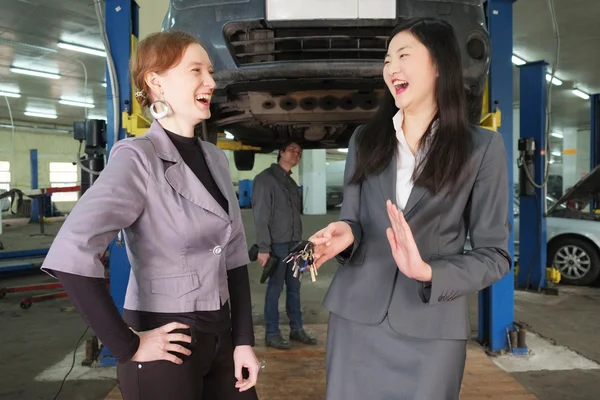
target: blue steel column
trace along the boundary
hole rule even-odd
[[[507,157],[507,167],[509,186],[509,208],[508,213],[510,226],[513,227],[513,113],[512,109],[513,95],[512,37],[513,33],[513,0],[487,0],[487,10],[488,28],[491,38],[492,46],[491,65],[489,81],[490,95],[489,103],[492,108],[497,101],[501,112],[501,126],[498,131],[503,135]],[[479,341],[487,345],[491,351],[497,352],[508,348],[507,333],[506,329],[512,326],[514,321],[514,279],[512,264],[511,270],[503,279],[490,287],[479,292]],[[512,228],[509,240],[509,252],[514,255]]]
[[[590,130],[590,171],[600,165],[600,94],[591,95],[591,107]],[[600,205],[600,199],[598,196],[592,201],[591,210],[593,210]]]
[[[39,182],[38,181],[38,174],[39,170],[38,159],[38,154],[37,149],[30,149],[30,163],[31,185],[31,189],[38,189]],[[31,206],[31,222],[38,222],[39,214],[38,199],[32,199]]]
[[[131,57],[132,35],[138,37],[138,6],[134,0],[106,0],[105,7],[106,30],[110,47],[110,52],[115,66],[118,83],[119,109],[115,110],[113,106],[113,95],[110,83],[110,76],[107,70],[107,150],[109,154],[115,142],[114,137],[115,128],[119,131],[118,140],[126,138],[126,132],[121,122],[117,127],[114,123],[114,112],[118,113],[120,122],[122,113],[131,110],[132,94],[129,70],[129,62]],[[130,265],[128,260],[124,240],[118,236],[110,245],[109,267],[110,271],[110,292],[117,307],[122,314],[127,285],[129,280],[130,270]],[[116,361],[105,348],[99,358],[100,364],[106,366],[116,365]]]
[[[546,245],[545,188],[535,187],[535,196],[524,196],[520,194],[520,213],[519,271],[516,285],[520,288],[540,290],[546,287]],[[526,64],[520,67],[520,132],[520,138],[532,137],[535,143],[534,170],[533,181],[540,186],[544,182],[545,174],[546,140],[546,113],[547,83],[546,79],[547,63],[539,61]]]

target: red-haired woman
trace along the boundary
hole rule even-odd
[[[149,109],[155,120],[145,136],[120,140],[113,147],[108,164],[99,177],[80,199],[57,235],[43,264],[43,269],[60,280],[80,313],[102,342],[118,360],[117,374],[124,399],[256,399],[255,384],[260,366],[252,349],[254,341],[248,273],[246,265],[249,261],[246,240],[226,157],[220,149],[195,137],[194,126],[210,117],[210,100],[215,86],[209,57],[196,38],[183,33],[167,31],[151,35],[140,42],[130,66],[138,102]],[[99,258],[119,230],[123,230],[128,256],[132,267],[122,317],[118,312],[104,283],[104,269]]]

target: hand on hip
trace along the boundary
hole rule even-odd
[[[189,329],[189,326],[177,322],[173,322],[152,330],[143,332],[135,332],[140,338],[140,343],[137,351],[132,358],[131,361],[144,362],[163,360],[171,361],[176,364],[182,364],[182,359],[168,352],[175,352],[189,356],[192,351],[182,346],[171,342],[176,342],[191,343],[191,336],[181,333],[170,333],[174,330],[179,329]]]

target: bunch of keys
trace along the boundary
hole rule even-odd
[[[313,243],[309,241],[301,241],[292,248],[290,253],[284,260],[285,264],[293,261],[293,265],[292,269],[294,277],[302,280],[303,273],[308,269],[310,271],[312,283],[316,281],[316,276],[318,275],[316,267],[314,266]]]

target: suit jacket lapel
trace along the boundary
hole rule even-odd
[[[181,160],[166,170],[165,177],[169,184],[182,196],[194,204],[228,221],[229,219],[226,213],[186,164]],[[215,176],[215,181],[218,181]]]
[[[392,159],[388,165],[384,170],[378,177],[384,201],[391,200],[394,205],[397,201],[396,190],[397,164],[397,155],[393,155]]]
[[[397,168],[397,155],[394,155],[391,161],[383,172],[378,177],[384,201],[391,200],[393,204],[397,204],[396,188]],[[409,216],[421,199],[422,199],[428,190],[423,187],[415,185],[412,189],[403,212],[406,219]]]
[[[176,148],[171,141],[158,122],[154,121],[151,127],[145,136],[151,140],[159,157],[164,160],[174,163],[165,170],[165,178],[171,187],[182,196],[194,204],[228,221],[229,219],[227,214],[200,181],[189,167],[184,162]],[[207,157],[207,162],[215,180],[219,186],[221,190],[225,190],[222,186],[222,172],[216,170],[218,165],[211,168],[211,164],[217,164]],[[229,199],[227,191],[222,192]]]
[[[214,155],[209,153],[200,139],[198,139],[200,147],[206,160],[209,170],[221,192],[224,195],[228,202],[228,209],[227,211],[230,217],[233,211],[232,202],[236,200],[235,194],[231,190],[231,180],[229,175],[214,157]],[[227,214],[222,216],[227,220]],[[219,205],[219,209],[222,210],[222,209]]]
[[[424,196],[427,191],[424,187],[419,186],[415,185],[412,189],[403,212],[405,217],[408,218],[411,212],[417,204]]]

